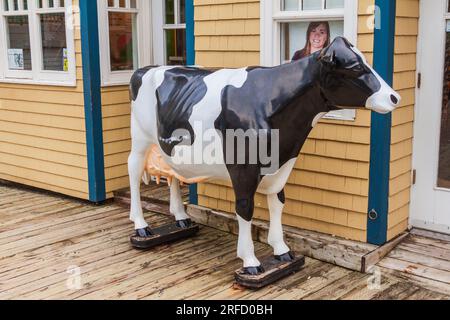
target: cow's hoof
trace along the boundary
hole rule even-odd
[[[193,223],[191,219],[184,219],[186,220],[182,220],[176,221],[176,225],[177,227],[182,229],[186,229],[191,227]]]
[[[290,251],[282,255],[275,255],[275,259],[282,262],[290,262],[294,261],[295,257],[295,255],[293,254],[294,253]]]
[[[265,271],[263,267],[261,266],[257,266],[259,267],[245,267],[242,269],[242,273],[245,275],[252,275],[257,276],[255,275],[263,274]]]
[[[146,238],[150,237],[154,235],[154,232],[149,228],[151,227],[147,227],[142,229],[137,229],[136,232],[136,236],[139,237]]]

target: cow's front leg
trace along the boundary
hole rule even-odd
[[[190,217],[186,214],[185,209],[183,202],[181,193],[179,180],[173,177],[170,187],[170,211],[175,217],[177,226],[181,228],[189,228],[192,224]]]
[[[271,194],[267,195],[268,205],[270,213],[270,224],[268,236],[268,242],[272,247],[274,251],[274,255],[278,260],[285,261],[292,261],[294,257],[289,248],[284,241],[282,223],[282,212],[284,207],[285,199],[283,190],[279,194]]]
[[[254,212],[254,197],[260,181],[260,174],[258,166],[238,166],[229,166],[229,171],[235,193],[236,201],[236,210],[239,226],[239,231],[237,255],[243,260],[244,273],[254,275],[256,275],[264,272],[260,262],[256,257],[254,251],[254,247],[251,230],[253,214]]]
[[[132,139],[132,149],[128,161],[128,167],[130,183],[130,194],[131,198],[130,211],[130,220],[134,222],[137,235],[141,237],[148,237],[153,235],[144,218],[143,213],[140,196],[140,187],[141,179],[143,174],[147,152],[149,145],[148,141]]]

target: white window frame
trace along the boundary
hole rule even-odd
[[[165,37],[165,31],[171,29],[186,29],[186,23],[180,23],[179,10],[178,8],[179,4],[179,0],[174,0],[174,24],[164,24],[165,14],[165,0],[152,0],[152,8],[154,25],[153,32],[153,36],[155,47],[162,48],[162,50],[154,50],[154,63],[161,65],[167,65],[166,57],[166,53],[167,49]]]
[[[137,17],[136,25],[137,25],[136,35],[138,52],[138,67],[142,67],[151,64],[153,56],[152,51],[152,26],[151,1],[145,0],[136,0],[136,9],[130,8],[130,0],[126,0],[127,8],[119,8],[119,1],[115,0],[115,9],[108,9],[108,0],[97,0],[98,7],[99,25],[99,43],[102,86],[128,85],[134,70],[118,71],[112,71],[110,61],[109,21],[108,12],[110,11],[132,13],[136,13]]]
[[[19,1],[19,11],[5,11],[3,1],[0,5],[0,82],[11,83],[34,84],[61,86],[76,86],[76,67],[73,16],[72,0],[65,0],[65,8],[47,8],[47,1],[43,1],[43,8],[37,8],[37,0],[28,0],[28,10],[22,10],[23,2]],[[56,13],[59,12],[64,12],[66,25],[66,44],[68,52],[68,59],[69,67],[68,71],[56,71],[44,70],[42,56],[43,56],[41,32],[41,27],[39,15],[47,13]],[[6,16],[19,16],[24,15],[28,16],[32,67],[32,70],[10,70],[8,65],[7,56],[8,40],[6,20]],[[13,0],[9,0],[9,8],[13,8]],[[54,1],[59,5],[59,0]]]
[[[345,0],[344,9],[309,10],[305,11],[281,11],[281,0],[261,0],[260,11],[261,18],[260,23],[261,35],[260,39],[261,65],[266,66],[272,66],[279,65],[281,60],[281,23],[292,22],[298,22],[342,20],[344,21],[344,36],[357,47],[358,4],[358,0]],[[354,121],[356,117],[356,110],[346,110],[329,112],[324,118],[335,120],[339,120]],[[301,0],[299,0],[299,8],[301,8]]]

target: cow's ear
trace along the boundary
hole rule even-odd
[[[334,50],[327,50],[321,54],[319,60],[326,68],[330,69],[334,69],[336,66],[336,55]]]

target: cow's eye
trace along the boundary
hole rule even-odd
[[[351,69],[353,70],[351,71],[358,73],[360,73],[364,71],[364,69],[361,65],[357,65]]]

